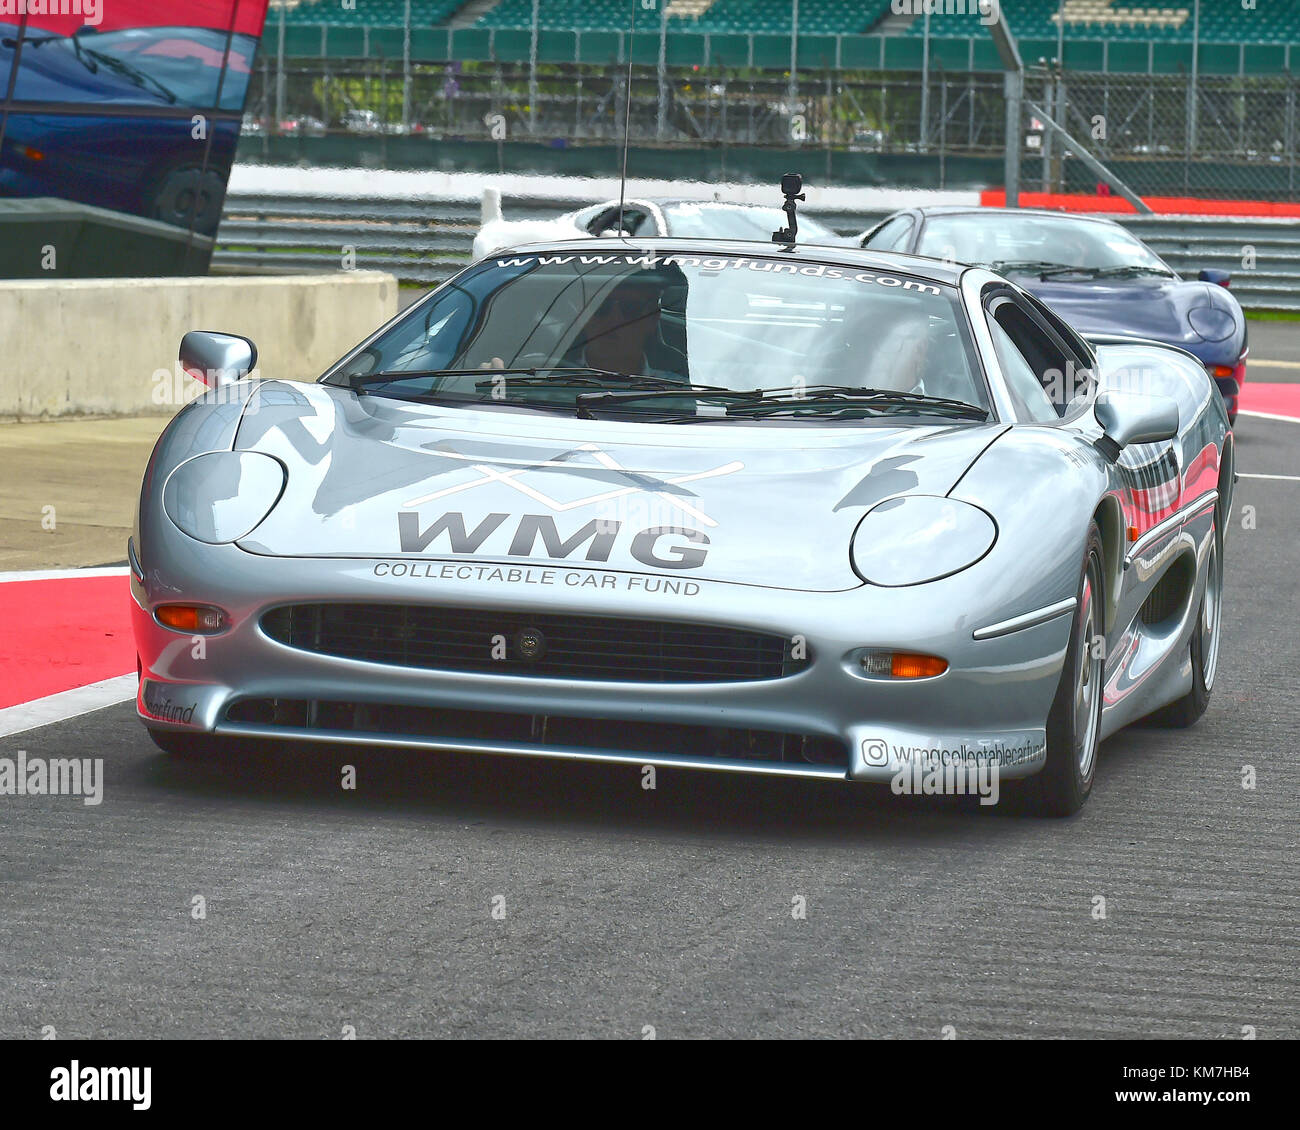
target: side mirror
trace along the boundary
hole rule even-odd
[[[1231,275],[1229,271],[1218,269],[1211,269],[1207,268],[1200,271],[1198,275],[1199,281],[1207,282],[1227,288],[1230,288],[1230,283]]]
[[[257,359],[257,348],[251,340],[238,336],[219,332],[191,331],[183,336],[179,350],[179,360],[182,367],[190,376],[212,388],[235,382],[248,375],[255,367]]]
[[[1173,439],[1178,434],[1179,416],[1177,401],[1165,396],[1110,392],[1098,396],[1094,413],[1105,434],[1095,444],[1112,461],[1117,459],[1123,448],[1131,444],[1154,443]]]

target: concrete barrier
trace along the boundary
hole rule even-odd
[[[309,381],[398,311],[398,285],[392,276],[375,270],[299,276],[10,281],[0,280],[0,419],[42,419],[81,415],[170,414],[204,389],[177,369],[177,351],[182,334],[193,329],[222,330],[251,338],[259,348],[258,372],[263,376]]]

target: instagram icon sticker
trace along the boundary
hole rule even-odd
[[[886,766],[889,762],[889,756],[887,743],[883,739],[869,738],[862,741],[862,755],[865,764],[873,766]]]

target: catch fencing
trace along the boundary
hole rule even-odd
[[[561,150],[622,142],[680,151],[779,150],[828,169],[874,154],[904,164],[900,182],[932,188],[969,187],[966,176],[999,178],[1007,142],[1002,75],[935,55],[920,69],[838,69],[813,63],[785,74],[716,60],[690,67],[597,64],[533,65],[507,60],[404,61],[381,57],[275,59],[265,51],[252,78],[241,146],[244,159],[267,160],[281,138],[424,138],[436,145],[533,143]],[[1182,195],[1300,202],[1300,78],[1291,73],[1120,73],[1084,69],[1026,55],[1025,98],[1033,101],[1141,195]],[[1096,180],[1061,140],[1052,138],[1026,105],[1022,129],[1022,190],[1091,191]]]

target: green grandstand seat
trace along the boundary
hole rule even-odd
[[[1065,0],[1065,38],[1120,42],[1190,43],[1193,37],[1192,0]],[[1254,11],[1242,9],[1240,0],[1201,0],[1200,39],[1206,43],[1300,45],[1300,4],[1292,0],[1261,0]],[[670,17],[668,31],[733,35],[788,35],[791,30],[791,0],[715,0],[694,17]],[[890,0],[800,0],[800,32],[809,35],[854,35],[869,32],[892,14]],[[287,12],[286,23],[296,26],[358,27],[401,27],[405,0],[356,0],[355,9],[344,9],[338,0],[302,0]],[[628,0],[539,0],[540,26],[549,31],[626,32],[630,11]],[[1056,41],[1061,0],[1001,0],[1001,9],[1015,35],[1022,40]],[[479,18],[475,26],[481,29],[530,29],[534,0],[502,0]],[[935,13],[928,20],[931,37],[987,39],[987,32],[975,14]],[[467,0],[412,0],[412,22],[423,28],[446,25]],[[637,33],[658,33],[661,14],[637,6],[633,8]],[[906,30],[909,38],[924,35],[926,21],[918,16]],[[279,16],[273,8],[267,20],[273,28]]]
[[[1186,43],[1193,42],[1192,0],[1064,0],[1066,39],[1142,40],[1155,42]],[[1200,39],[1205,42],[1238,43],[1300,43],[1300,4],[1283,0],[1259,3],[1254,11],[1244,10],[1239,0],[1201,0]],[[1001,0],[1001,10],[1015,36],[1021,39],[1055,39],[1058,32],[1057,18],[1062,6],[1058,0]],[[971,15],[935,13],[928,22],[932,37],[952,36],[967,37],[986,34]],[[910,36],[923,36],[926,22],[918,17],[907,30]]]
[[[286,12],[286,24],[303,25],[402,27],[404,21],[405,5],[404,0],[356,0],[355,9],[344,9],[338,0],[303,0]],[[465,0],[411,0],[412,24],[424,27],[445,24],[458,9],[464,6]],[[279,18],[278,12],[273,8],[268,13],[268,27],[274,28]]]
[[[696,17],[669,17],[668,30],[675,31],[720,34],[775,34],[791,32],[792,6],[789,0],[716,0]],[[800,31],[809,34],[854,34],[865,32],[889,12],[890,0],[800,0]],[[539,0],[540,26],[552,28],[600,29],[610,31],[627,30],[630,12],[626,0]],[[531,26],[533,0],[504,0],[482,15],[476,26],[496,28],[525,28]],[[660,13],[636,7],[634,29],[639,32],[658,32]]]

